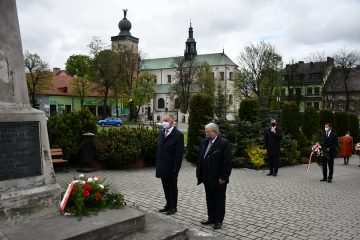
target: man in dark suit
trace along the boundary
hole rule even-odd
[[[278,172],[279,161],[280,149],[280,140],[282,140],[282,131],[277,125],[277,123],[275,119],[271,119],[271,127],[266,130],[265,137],[265,153],[267,153],[269,158],[269,164],[270,172],[266,175],[268,176],[272,176],[276,177]]]
[[[324,150],[328,152],[329,157],[328,159],[329,175],[327,178],[327,165],[323,166],[323,180],[319,180],[324,182],[327,181],[330,183],[332,182],[333,175],[334,163],[335,151],[338,146],[338,139],[337,134],[332,131],[332,124],[330,123],[326,123],[325,126],[325,132],[323,132],[321,136],[325,144]]]
[[[178,130],[174,125],[174,118],[171,114],[163,117],[163,128],[165,129],[159,132],[158,139],[156,161],[156,177],[161,179],[163,187],[166,203],[165,208],[158,210],[161,212],[165,212],[169,215],[174,214],[177,210],[177,203],[178,193],[177,182],[178,174],[182,164],[184,149],[184,137],[183,133]]]
[[[215,224],[213,228],[217,229],[221,228],[225,213],[226,190],[232,168],[232,154],[230,142],[218,135],[218,127],[215,123],[211,123],[205,126],[206,138],[201,141],[197,163],[196,176],[199,184],[203,183],[205,188],[208,218],[206,221],[200,222],[205,225],[211,224]]]

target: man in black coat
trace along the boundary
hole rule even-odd
[[[270,172],[266,175],[268,176],[272,176],[276,177],[278,172],[279,161],[280,149],[280,140],[282,140],[282,131],[277,125],[277,123],[275,119],[271,119],[271,127],[266,130],[265,137],[265,153],[267,153],[269,158],[269,164]]]
[[[323,132],[321,136],[325,144],[326,145],[322,148],[326,151],[327,151],[329,156],[328,161],[329,172],[329,176],[327,178],[327,165],[323,166],[323,180],[319,180],[324,182],[327,181],[330,183],[332,182],[333,175],[334,163],[335,151],[338,146],[338,139],[337,134],[332,131],[332,124],[330,123],[326,123],[325,126],[325,132]]]
[[[167,212],[167,216],[173,214],[177,211],[177,203],[178,193],[177,182],[178,174],[180,170],[183,158],[184,148],[184,137],[183,133],[178,130],[174,125],[174,119],[173,115],[163,116],[163,128],[165,129],[159,132],[158,139],[156,161],[156,177],[161,179],[163,187],[166,203],[165,208],[158,210],[161,212]]]
[[[232,154],[230,142],[218,135],[218,127],[215,123],[211,123],[205,126],[206,138],[201,141],[197,161],[196,176],[199,184],[203,183],[205,188],[207,208],[208,218],[206,221],[202,221],[201,223],[206,225],[214,223],[214,229],[218,229],[221,228],[225,213],[226,190],[232,168]]]

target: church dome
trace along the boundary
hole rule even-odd
[[[120,35],[124,35],[131,36],[131,35],[130,31],[132,26],[130,21],[126,18],[127,9],[125,10],[124,11],[124,18],[119,22],[118,26],[120,30],[119,36]]]

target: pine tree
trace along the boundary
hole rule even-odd
[[[334,114],[332,110],[328,109],[322,109],[324,110],[320,110],[319,125],[319,129],[323,131],[326,123],[330,123],[334,126],[333,127],[334,132],[336,128],[335,118],[334,120]]]
[[[333,131],[337,133],[338,137],[343,136],[344,136],[346,131],[350,131],[351,127],[349,118],[348,114],[344,111],[336,111],[334,114],[335,121],[336,125],[336,132],[335,130]]]
[[[350,126],[350,130],[349,128],[350,133],[353,138],[354,143],[356,143],[358,142],[359,134],[359,121],[357,115],[353,114],[349,114]]]
[[[302,119],[302,123],[301,127],[302,131],[303,132],[307,139],[312,139],[313,134],[314,134],[318,133],[318,129],[319,121],[316,108],[312,106],[310,106],[305,109]]]
[[[258,111],[257,111],[260,107],[258,101],[255,99],[245,99],[241,101],[239,111],[239,119],[243,121],[251,121],[253,124],[256,120],[256,116],[258,115]]]
[[[215,88],[215,92],[214,109],[214,113],[217,118],[225,118],[226,120],[226,115],[228,110],[230,106],[227,98],[228,97],[224,87],[221,80],[217,80],[217,82]]]
[[[280,128],[282,129],[284,135],[287,134],[291,134],[294,140],[299,140],[300,133],[299,129],[300,127],[300,123],[299,118],[300,120],[299,112],[299,108],[297,104],[293,102],[288,102],[283,104],[282,108],[282,112],[280,124]]]

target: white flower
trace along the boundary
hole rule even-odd
[[[99,184],[99,187],[102,189],[104,189],[104,186],[101,184]]]
[[[99,179],[98,177],[95,177],[93,178],[95,181]]]
[[[93,182],[93,178],[89,178],[88,177],[87,182]]]
[[[85,181],[80,181],[80,184],[85,184]]]
[[[80,178],[84,178],[84,174],[80,174],[79,177]]]

